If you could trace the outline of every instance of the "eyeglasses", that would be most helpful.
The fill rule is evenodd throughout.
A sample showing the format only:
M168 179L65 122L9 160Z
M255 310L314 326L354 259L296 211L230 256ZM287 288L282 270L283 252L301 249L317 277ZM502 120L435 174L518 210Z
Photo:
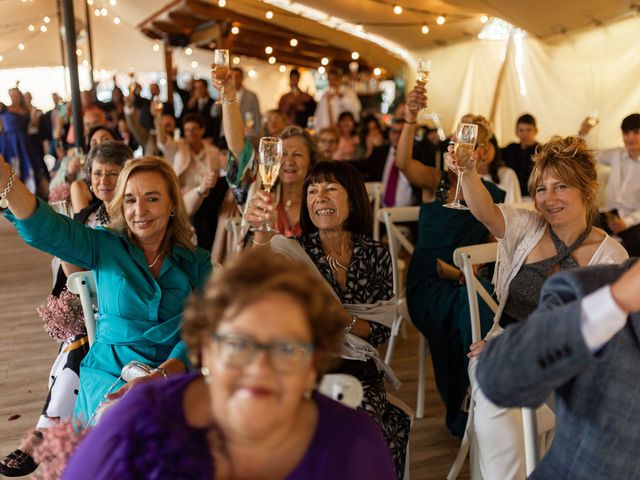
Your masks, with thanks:
M212 338L218 344L220 357L226 366L238 368L246 366L252 362L257 352L261 350L268 354L271 364L276 372L286 374L297 372L309 363L311 354L315 348L313 344L299 341L277 341L267 344L259 342L248 336L233 334L225 335L213 334Z

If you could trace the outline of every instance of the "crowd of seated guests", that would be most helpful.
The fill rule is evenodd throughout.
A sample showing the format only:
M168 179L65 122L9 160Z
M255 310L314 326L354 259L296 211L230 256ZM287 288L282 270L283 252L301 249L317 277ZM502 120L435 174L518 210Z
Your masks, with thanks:
M420 206L416 243L407 273L406 294L411 320L429 343L437 387L446 409L445 423L453 434L462 437L468 427L467 406L474 409L475 470L485 479L524 479L521 411L490 401L475 378L485 347L509 325L523 325L536 309L545 280L558 271L601 263L620 264L629 256L614 234L630 249L637 240L638 206L632 200L634 188L621 174L640 153L640 115L630 115L621 124L626 148L599 155L614 168L615 191L609 191L609 214L599 217L596 204L598 181L595 157L580 137L556 137L537 145L535 118L525 113L515 125L520 142L501 149L489 121L480 115L465 115L462 121L477 125L478 133L473 159L460 172L454 148L428 128L418 131L418 112L427 106L426 89L417 85L385 125L378 114L362 111L357 96L335 68L328 72L329 87L317 102L299 88L300 73L290 72L290 91L262 118L256 94L243 86L243 70L234 67L225 80L211 79L221 101L215 103L206 79L193 79L185 90L174 84L183 104L177 119L173 102L161 102L159 85L150 85L147 99L134 81L126 95L115 85L109 102L98 102L93 92L82 92L82 114L87 152L77 149L70 108L55 95L56 108L42 115L17 88L10 90L11 106L0 105L0 200L8 202L6 215L25 242L62 260L53 294L60 295L70 272L93 270L98 294L96 339L90 350L80 341L76 380L51 391L42 416L53 398L64 398L60 419L71 418L92 430L70 462L64 478L86 478L89 464L96 479L177 476L189 467L197 477L248 478L265 469L280 478L403 478L411 417L389 399L386 385L399 385L392 370L381 360L378 351L389 340L395 309L390 251L371 237L373 217L365 182L381 182L383 207ZM498 260L493 280L499 307L495 317L484 303L479 306L483 341L472 345L466 285L441 274L443 265L452 264L456 247L498 241ZM325 372L351 374L361 382L364 394L358 413L349 411L310 391ZM258 174L257 142L261 135L282 139L282 164L273 191L265 192ZM26 475L38 467L32 456L50 423L42 424L0 463L0 473L10 476ZM242 217L238 249L247 250L235 260L216 254L226 217ZM56 213L44 200L61 196L72 204L74 219ZM148 367L147 375L124 382L120 373L132 360ZM448 209L461 174L461 198L470 210ZM226 269L207 284L214 261L224 262ZM513 208L525 195L533 201L535 210ZM539 413L554 422L553 405L542 404ZM375 453L375 462L358 461L363 448ZM57 159L50 170L42 159L46 150ZM331 453L342 455L339 477ZM176 434L178 440L161 445L156 440ZM139 449L149 440L158 451ZM139 146L145 157L132 159ZM185 313L183 303L194 294ZM337 444L331 437L346 434Z

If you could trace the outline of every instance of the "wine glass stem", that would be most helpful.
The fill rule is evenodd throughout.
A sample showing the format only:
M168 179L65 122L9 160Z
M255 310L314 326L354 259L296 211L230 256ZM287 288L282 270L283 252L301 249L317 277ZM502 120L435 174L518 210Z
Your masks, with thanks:
M463 169L458 171L458 172L455 197L454 202L455 203L460 203L460 199L461 185L462 177L464 173Z

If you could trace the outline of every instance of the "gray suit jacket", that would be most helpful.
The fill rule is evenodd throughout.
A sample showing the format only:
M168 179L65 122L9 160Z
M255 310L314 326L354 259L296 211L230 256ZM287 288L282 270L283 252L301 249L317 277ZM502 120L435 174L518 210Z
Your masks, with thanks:
M542 290L539 307L526 322L507 328L504 334L490 341L480 357L476 376L485 395L496 404L507 407L537 407L555 390L557 423L556 434L551 447L530 478L534 479L589 480L640 479L640 351L640 313L631 314L624 328L596 354L592 354L585 343L580 328L580 302L584 296L615 280L632 264L633 260L621 265L603 265L560 272L548 280Z
M255 93L245 88L243 88L239 103L239 107L243 120L246 124L246 116L249 112L253 117L254 122L253 131L253 136L259 138L261 134L262 121L258 99Z

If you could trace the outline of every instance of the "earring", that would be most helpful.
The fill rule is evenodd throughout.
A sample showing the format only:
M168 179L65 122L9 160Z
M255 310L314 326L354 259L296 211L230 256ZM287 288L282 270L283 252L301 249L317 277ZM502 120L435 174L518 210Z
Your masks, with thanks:
M210 376L210 371L207 366L202 366L204 367L201 367L200 371L203 377L205 384L210 384L211 381Z
M311 388L306 388L303 393L303 399L306 400L310 400L312 397L313 389Z
M175 209L171 211L170 216L170 217L174 217L176 213Z
M92 193L93 191L93 187L91 186L89 186L89 189Z

